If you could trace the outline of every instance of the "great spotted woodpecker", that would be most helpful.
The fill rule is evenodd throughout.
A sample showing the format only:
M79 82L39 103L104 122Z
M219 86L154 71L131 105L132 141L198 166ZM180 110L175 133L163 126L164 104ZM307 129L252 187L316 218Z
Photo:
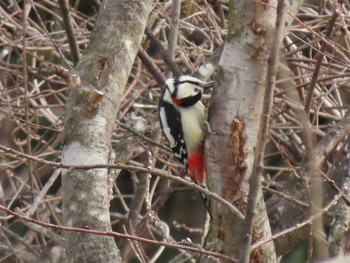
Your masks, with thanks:
M201 101L202 93L214 86L214 82L204 82L196 78L188 76L182 76L177 79L170 79L166 80L159 103L159 118L162 130L169 143L172 150L177 158L187 169L192 180L197 184L205 188L205 162L203 145L205 126L205 108ZM201 195L209 211L209 201L205 196Z

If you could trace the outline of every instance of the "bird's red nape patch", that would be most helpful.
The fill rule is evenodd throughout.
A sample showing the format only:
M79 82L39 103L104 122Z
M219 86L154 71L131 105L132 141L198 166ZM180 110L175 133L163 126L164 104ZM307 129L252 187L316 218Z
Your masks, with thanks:
M181 99L177 99L176 97L172 97L172 100L177 106L181 106L182 102Z
M198 182L202 184L204 184L205 176L205 162L203 145L202 145L197 148L197 150L188 157L188 168L191 178L194 182Z

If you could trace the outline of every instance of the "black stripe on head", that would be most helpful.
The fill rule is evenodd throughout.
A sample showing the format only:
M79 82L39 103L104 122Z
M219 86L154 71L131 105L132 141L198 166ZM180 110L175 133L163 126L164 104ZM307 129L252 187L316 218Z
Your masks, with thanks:
M200 87L205 90L207 90L214 87L214 82L212 81L208 82L204 82L198 79L199 80L192 80L188 79L182 80L181 81L178 79L174 79L174 84L176 87L182 84L186 83L190 84L194 86Z
M178 88L178 83L177 85L175 79L173 85L174 86L174 90L172 93L169 87L169 85L165 84L163 87L161 95L161 97L162 99L166 91L168 91L171 97L175 97L177 96Z
M182 99L181 100L181 107L188 107L192 106L197 103L197 102L201 100L202 93L200 92L199 91L196 95L187 97Z
M178 92L178 85L179 85L178 81L174 79L173 85L174 87L174 91L171 93L169 89L168 90L171 95L171 97L176 97Z
M189 80L185 80L181 81L177 79L175 81L174 79L174 84L176 88L176 90L178 86L182 84L187 83L192 84L192 85L201 87L200 83L196 81Z

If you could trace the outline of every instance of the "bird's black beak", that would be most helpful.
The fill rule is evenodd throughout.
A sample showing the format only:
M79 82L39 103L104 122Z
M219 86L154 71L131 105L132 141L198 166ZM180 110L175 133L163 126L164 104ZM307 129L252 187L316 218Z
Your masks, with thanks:
M213 82L215 81L212 81L208 82L202 85L202 88L205 90L203 91L207 91L212 88L213 88L215 83Z

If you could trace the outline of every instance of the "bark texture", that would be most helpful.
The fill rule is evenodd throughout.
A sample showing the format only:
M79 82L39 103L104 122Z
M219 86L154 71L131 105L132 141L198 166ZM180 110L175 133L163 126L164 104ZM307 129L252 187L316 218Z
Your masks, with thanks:
M144 1L136 0L129 1L123 0L119 1L107 0L102 3L88 50L74 70L74 74L80 77L81 85L71 90L69 99L66 106L65 133L65 143L63 151L62 163L69 165L84 165L107 164L109 160L110 140L121 97L140 44L153 1L149 0ZM107 169L92 169L90 170L65 170L62 177L64 224L68 226L101 230L111 230L109 213L110 189L109 177ZM112 237L72 233L66 233L66 251L68 262L121 262L119 251Z
M276 9L277 1L258 2L254 1L230 1L230 21L228 37L220 62L220 67L217 84L213 93L209 115L209 121L214 133L209 134L206 143L208 184L210 189L234 204L241 212L245 214L249 189L249 180L252 170L255 147L258 137L257 133L262 106L268 57L270 55L276 19ZM226 254L239 258L239 254L243 248L241 240L247 234L242 232L243 222L221 206L214 204L213 209L214 223L214 238L217 242L218 250ZM252 238L253 243L259 240L270 236L271 232L261 189L258 194L258 202L255 212L255 219ZM277 262L273 243L271 242L252 252L251 262ZM293 2L293 9L297 6Z

